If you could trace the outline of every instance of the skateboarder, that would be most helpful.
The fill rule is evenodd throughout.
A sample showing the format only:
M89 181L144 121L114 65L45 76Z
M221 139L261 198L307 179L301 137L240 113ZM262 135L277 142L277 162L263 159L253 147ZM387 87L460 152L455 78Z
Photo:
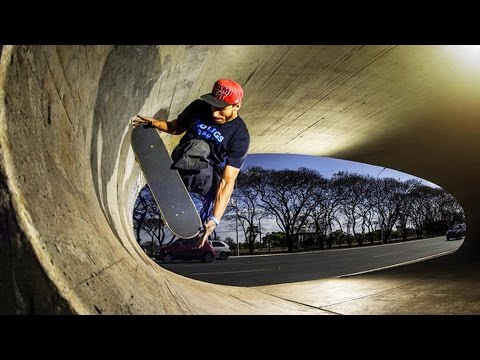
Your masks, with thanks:
M238 113L242 105L243 91L241 85L232 80L220 79L215 82L211 93L206 94L191 103L172 121L156 119L138 115L133 120L133 125L147 124L164 132L175 135L184 134L179 143L172 153L173 167L178 170L181 177L190 193L204 224L204 231L199 239L198 246L201 247L220 222L233 191L235 181L244 162L249 148L250 138L248 130L243 120Z

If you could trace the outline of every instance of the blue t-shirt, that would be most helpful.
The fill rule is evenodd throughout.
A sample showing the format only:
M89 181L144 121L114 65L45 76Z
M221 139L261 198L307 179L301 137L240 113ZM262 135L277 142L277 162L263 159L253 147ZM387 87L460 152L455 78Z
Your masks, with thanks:
M211 106L202 100L196 100L189 104L177 118L177 123L181 128L185 128L186 132L180 141L180 145L193 139L203 139L209 144L211 151L210 150L209 160L218 165L229 165L233 167L241 169L245 160L248 151L250 140L250 136L247 128L242 118L238 116L233 120L221 125L216 124L213 120Z

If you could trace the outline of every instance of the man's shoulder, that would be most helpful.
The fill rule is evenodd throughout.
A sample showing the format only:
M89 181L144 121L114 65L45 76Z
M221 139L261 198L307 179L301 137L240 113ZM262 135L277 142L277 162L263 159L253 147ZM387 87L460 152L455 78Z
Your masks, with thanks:
M246 124L244 120L239 116L238 115L234 122L236 123L237 128L241 131L243 131L247 133L248 135L248 129Z

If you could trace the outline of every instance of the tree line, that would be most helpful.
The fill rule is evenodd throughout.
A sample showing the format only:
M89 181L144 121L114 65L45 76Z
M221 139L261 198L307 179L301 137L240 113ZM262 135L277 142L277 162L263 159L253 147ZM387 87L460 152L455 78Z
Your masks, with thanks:
M272 218L282 231L264 236L264 241L283 242L289 252L294 251L294 245L300 242L305 248L313 244L318 248L330 247L334 244L345 243L348 247L354 244L361 246L368 242L372 244L380 234L380 243L389 243L394 235L399 236L405 241L410 238L419 238L443 235L452 224L466 221L463 209L453 196L442 189L429 187L414 179L403 181L392 178L380 178L341 171L336 173L330 178L325 178L318 171L306 168L277 170L252 167L241 171L237 179L235 189L223 219L234 227L239 226L249 247L249 252L253 254L256 240L260 234L261 222ZM156 204L147 186L140 193L134 206L133 224L138 241L150 237L151 252L155 243L160 246L173 240L174 237L163 224ZM218 238L215 232L212 237Z
M354 241L359 247L369 241L373 244L375 234L381 233L381 243L389 243L395 230L406 241L412 233L415 238L429 237L443 235L452 224L465 221L463 209L453 196L442 189L429 187L414 179L403 181L392 178L378 178L341 171L336 173L330 178L325 178L317 171L307 168L276 170L253 167L239 173L235 191L225 217L232 219L237 217L252 254L259 229L258 225L265 218L274 218L284 237L288 251L293 251L295 241L305 237L317 244L319 248L331 247L333 242L339 243L345 241L349 247Z

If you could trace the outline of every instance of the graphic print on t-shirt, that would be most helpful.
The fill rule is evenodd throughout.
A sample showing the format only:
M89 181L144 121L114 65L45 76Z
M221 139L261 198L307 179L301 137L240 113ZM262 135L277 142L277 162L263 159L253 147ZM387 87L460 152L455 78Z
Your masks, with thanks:
M201 120L197 119L193 125L193 129L200 137L205 139L206 140L214 140L218 143L222 143L223 139L224 141L224 137L222 134L217 128L213 126L209 126L203 123Z

